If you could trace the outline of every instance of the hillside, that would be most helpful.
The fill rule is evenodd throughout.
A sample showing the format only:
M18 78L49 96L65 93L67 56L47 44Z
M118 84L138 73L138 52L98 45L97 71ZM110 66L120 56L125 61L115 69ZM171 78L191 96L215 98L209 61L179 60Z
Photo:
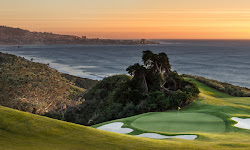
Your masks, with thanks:
M193 112L206 113L216 115L221 118L226 122L227 130L223 132L214 133L198 132L194 133L200 136L195 140L187 140L175 139L157 140L113 133L95 129L75 124L57 120L20 111L0 106L0 149L22 150L37 149L45 150L50 149L57 150L68 150L66 149L85 150L126 149L160 150L167 149L212 149L249 149L250 134L248 130L237 128L232 125L236 123L229 118L233 116L244 117L249 117L249 98L238 98L232 97L208 87L201 83L193 80L191 81L197 84L201 92L198 99L193 103L185 108L182 108L183 113ZM117 121L125 123L125 127L130 127L136 130L130 134L143 133L129 124L131 123L139 118L150 116L150 112L136 116L112 121L113 122ZM176 133L159 132L164 135L175 135ZM110 122L107 122L94 126L97 127ZM152 128L152 122L148 122L148 126ZM206 96L206 101L202 98ZM194 132L185 132L189 134ZM185 123L181 126L185 127ZM169 112L162 112L167 114ZM188 127L185 128L190 130Z
M86 78L83 78L75 76L68 74L62 73L61 76L67 79L72 82L77 86L81 88L88 89L92 88L92 87L98 83L98 80L94 80Z
M103 39L96 38L90 39L86 38L86 36L81 37L72 35L66 35L56 34L49 32L31 32L31 31L18 28L9 27L5 26L0 26L0 45L18 45L39 44L93 44L98 45L102 44L123 45L145 44L159 44L159 42L153 41L149 41L144 39L142 40L123 40Z
M200 76L194 75L189 75L185 74L182 76L192 78L211 87L217 90L228 94L232 96L241 97L250 97L250 89L249 89L245 87L236 86L228 83L222 82L217 81L213 79L208 79Z
M26 44L54 44L59 43L72 42L76 41L77 37L76 36L66 35L62 35L45 32L30 32L30 31L18 28L7 27L5 26L0 26L0 44L21 44L19 45Z
M0 149L13 150L32 150L36 149L47 150L66 150L70 149L79 150L107 150L130 149L137 150L145 149L143 150L162 149L174 148L181 149L190 149L197 148L202 149L202 146L196 146L195 143L190 143L182 144L181 141L166 141L149 139L107 132L75 124L52 119L45 117L23 112L0 106Z
M70 106L80 105L84 100L81 95L86 89L78 87L73 83L73 76L71 76L72 82L63 77L62 77L61 73L56 70L51 68L46 64L36 63L14 55L6 54L0 52L0 92L0 105L9 107L24 111L31 112L37 114L43 114L50 111L59 112L63 111ZM86 83L90 87L97 81L86 79L78 80L77 84L81 84L83 87Z
M234 126L237 122L232 120L232 117L249 118L250 106L250 97L235 97L231 96L226 93L220 92L194 79L188 78L183 78L174 72L168 76L172 78L172 82L177 84L168 84L164 85L173 91L174 96L178 96L177 92L170 88L185 85L183 89L185 95L189 92L192 85L200 91L198 98L182 103L182 100L170 107L169 103L163 102L172 102L159 91L153 92L157 95L147 94L150 96L143 105L134 106L124 101L124 108L121 104L117 105L118 100L128 100L128 93L123 93L119 95L120 92L126 92L127 86L136 85L132 78L126 75L119 75L108 77L100 82L76 77L70 75L62 74L45 64L37 63L9 54L0 53L0 149L54 149L116 149L204 149L250 149L250 130L239 128ZM104 122L92 127L98 127L111 122L121 122L125 124L123 127L130 128L134 130L130 135L136 135L144 133L156 133L167 136L186 135L197 135L197 139L193 140L171 139L159 140L143 138L132 136L107 132L67 122L57 120L37 115L46 113L48 116L58 118L47 113L51 111L61 114L70 106L77 108L76 112L87 110L86 117L80 113L77 117L78 121L82 121L91 115L91 119L95 119L97 110L104 113L99 117L105 121L105 117L109 117L110 122ZM136 115L130 113L140 107L142 108L146 106L154 109L163 107L170 108ZM86 97L94 97L91 101L85 102L81 104L84 100L82 96L86 89L80 87L92 88ZM122 112L124 116L133 116L116 120L112 120L113 115L121 115L116 112ZM57 119L74 118L76 114L66 114ZM149 89L158 88L160 87L148 84ZM180 114L177 115L177 106L181 106ZM172 99L174 100L178 99L185 100L183 96ZM137 94L140 89L130 92ZM131 99L136 101L138 97L132 97ZM153 82L157 85L163 82ZM176 91L181 94L181 88ZM88 108L78 106L86 106L87 102ZM150 105L146 104L149 99ZM120 88L122 84L124 88ZM123 95L125 99L121 99ZM98 105L99 109L95 109ZM28 111L23 112L18 110ZM12 108L3 107L7 106Z

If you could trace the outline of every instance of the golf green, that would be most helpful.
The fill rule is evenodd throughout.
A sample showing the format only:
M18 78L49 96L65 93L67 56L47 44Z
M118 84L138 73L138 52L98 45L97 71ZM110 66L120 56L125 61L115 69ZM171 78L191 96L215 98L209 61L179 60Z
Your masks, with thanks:
M137 119L133 122L131 124L133 127L146 131L171 132L188 132L192 131L203 132L224 132L226 129L225 123L222 119L212 115L201 113L181 113L173 112L164 112L160 113L157 113L145 116Z

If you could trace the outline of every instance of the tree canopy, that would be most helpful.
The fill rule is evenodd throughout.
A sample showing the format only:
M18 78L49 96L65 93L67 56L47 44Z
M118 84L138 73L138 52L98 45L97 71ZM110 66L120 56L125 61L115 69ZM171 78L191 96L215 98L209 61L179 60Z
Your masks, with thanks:
M86 125L91 125L102 122L135 115L142 113L156 111L166 111L166 110L184 106L191 102L198 95L199 91L196 85L187 81L175 71L171 71L171 67L168 56L164 53L155 54L151 51L147 50L143 52L142 60L143 64L137 63L128 67L126 70L132 77L132 78L126 75L117 75L105 78L97 84L84 95L86 101L77 107L74 107L68 110L65 115L66 120L69 121Z
M143 51L142 61L145 64L141 65L138 63L135 64L128 67L127 70L129 74L133 76L134 80L140 81L142 82L141 84L143 89L148 89L147 77L149 80L156 77L157 76L159 76L160 82L158 82L159 86L159 87L161 90L166 92L170 90L165 87L165 83L166 84L168 78L172 72L171 71L171 66L169 62L169 58L168 58L167 54L163 53L155 54L152 51L148 50L145 51ZM147 91L148 93L148 90L146 90L143 92Z

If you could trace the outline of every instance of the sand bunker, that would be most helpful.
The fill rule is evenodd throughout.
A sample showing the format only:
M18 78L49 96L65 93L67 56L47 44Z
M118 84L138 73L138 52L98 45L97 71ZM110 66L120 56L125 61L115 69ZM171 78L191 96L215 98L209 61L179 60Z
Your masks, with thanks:
M232 120L239 122L233 126L235 126L239 128L248 129L250 129L250 119L244 119L236 117L232 117Z
M137 135L135 136L142 137L157 139L161 139L172 138L178 138L182 139L193 140L197 138L197 135L184 135L170 136L166 136L155 133L142 133L144 134Z
M133 131L133 129L127 128L120 128L125 124L121 122L115 122L113 123L107 124L99 127L96 129L99 129L112 132L125 134L129 133ZM143 137L157 139L175 138L185 139L189 140L193 140L197 138L197 135L184 135L170 136L166 136L155 133L145 133L138 135L134 135L138 137Z
M107 124L99 127L96 129L99 129L112 132L125 134L128 133L132 132L133 130L134 129L126 128L120 128L125 124L121 122L115 122L113 123Z

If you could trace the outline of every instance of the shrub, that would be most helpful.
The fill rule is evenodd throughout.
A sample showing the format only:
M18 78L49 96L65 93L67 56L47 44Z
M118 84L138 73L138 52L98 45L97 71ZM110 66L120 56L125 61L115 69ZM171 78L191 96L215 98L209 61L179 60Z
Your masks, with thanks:
M143 110L146 112L158 111L162 111L166 110L170 107L169 98L166 97L164 93L160 91L155 91L157 92L153 92L149 93L149 95L143 106Z

